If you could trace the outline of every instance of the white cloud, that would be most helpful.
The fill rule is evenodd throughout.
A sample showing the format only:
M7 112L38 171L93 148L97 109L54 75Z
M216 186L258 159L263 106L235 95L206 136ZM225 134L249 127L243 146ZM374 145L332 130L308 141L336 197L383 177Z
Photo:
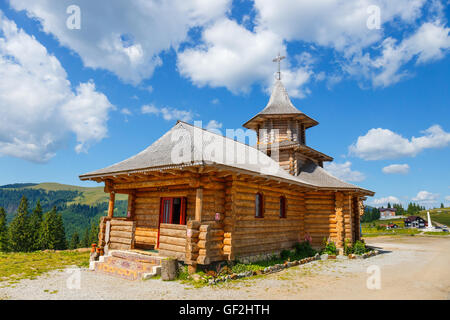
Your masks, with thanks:
M380 55L374 59L370 58L368 54L354 58L352 62L358 66L355 68L348 66L347 70L351 73L361 73L361 70L365 70L364 75L372 80L374 86L386 87L395 83L410 75L408 71L401 69L405 64L416 58L416 64L423 64L435 60L441 59L450 47L450 37L449 35L450 29L442 25L438 21L434 23L425 23L411 36L402 40L398 45L398 41L390 37L386 38L381 45L382 49Z
M256 81L268 81L276 68L269 62L273 59L274 52L283 48L282 39L269 30L263 30L255 33L248 30L232 20L222 19L203 31L202 36L203 44L193 48L189 48L178 54L178 67L182 76L188 78L196 85L202 87L208 85L212 87L219 87L223 86L235 93L248 92L252 83Z
M346 162L341 164L333 163L325 163L324 165L324 169L334 176L345 181L354 182L359 182L365 180L365 175L362 173L358 171L353 171L351 168L352 163L348 161Z
M382 172L386 174L405 174L409 173L410 167L408 164L393 164L388 166L387 166L382 169Z
M217 98L214 99L210 102L215 105L220 104L220 100Z
M223 124L215 120L210 120L205 129L209 131L214 131L214 132L222 128L223 126Z
M388 203L393 204L400 204L401 202L397 197L393 196L387 196L389 197L385 197L376 199L374 199L368 203L372 204L371 205L379 207L387 207Z
M159 56L161 52L172 48L177 49L182 42L187 40L188 31L193 27L203 26L223 16L231 5L231 0L219 0L215 1L203 0L186 1L182 0L166 1L149 0L145 1L110 1L106 3L102 1L79 0L75 3L81 8L81 30L69 30L66 26L67 15L65 9L75 1L71 0L60 0L56 1L40 0L29 1L25 0L10 0L11 6L17 10L25 10L29 16L39 19L45 32L50 33L56 37L61 44L76 52L81 58L85 66L109 70L125 81L136 84L151 76L155 68L163 63Z
M422 204L431 204L429 205L436 203L438 198L439 198L439 194L434 194L427 191L421 191L416 195L417 196L411 199Z
M182 110L177 109L168 107L158 108L153 105L145 105L140 108L142 109L141 110L142 114L153 114L158 116L162 116L164 120L168 121L175 120L181 120L187 122L191 121L193 117L193 115L192 111Z
M125 115L132 115L132 112L127 108L122 108L120 112Z
M414 137L407 139L398 134L387 129L378 128L369 130L367 134L358 138L356 142L349 147L350 154L355 155L365 160L372 160L393 159L401 157L412 157L426 149L435 148L442 148L450 145L450 133L446 132L438 125L434 125L424 131L422 131L423 135L419 137Z
M367 21L370 15L367 11L368 7L374 5L378 6L381 11L381 24L387 23L396 19L403 23L412 23L421 13L421 9L426 0L399 0L395 1L385 0L284 0L277 1L266 0L255 0L255 6L257 13L257 22L259 26L267 28L278 34L288 41L303 41L315 43L321 46L331 47L348 55L363 48L367 47L381 39L383 35L382 30L370 30L367 26Z
M97 142L107 136L107 129L108 111L114 108L105 96L97 91L93 82L79 84L73 93L65 71L58 60L47 52L46 48L33 37L21 30L0 11L0 154L16 157L36 162L46 162L54 156L57 150L66 145L72 132L76 135L77 145L75 149L78 152L86 151L93 142Z

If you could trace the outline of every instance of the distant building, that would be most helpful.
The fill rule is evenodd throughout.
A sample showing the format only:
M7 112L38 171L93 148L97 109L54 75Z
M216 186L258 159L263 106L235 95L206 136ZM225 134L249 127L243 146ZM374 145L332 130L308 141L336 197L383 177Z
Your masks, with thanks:
M380 220L383 220L390 219L396 216L396 209L394 208L381 208L379 209L380 213Z
M405 227L412 228L423 228L427 226L428 224L423 218L416 216L409 216L408 218L404 219L404 223Z

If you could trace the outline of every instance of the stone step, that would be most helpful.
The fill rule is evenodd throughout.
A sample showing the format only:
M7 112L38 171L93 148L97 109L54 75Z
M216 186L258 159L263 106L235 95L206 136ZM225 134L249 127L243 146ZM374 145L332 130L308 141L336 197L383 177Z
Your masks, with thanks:
M99 261L92 263L90 269L100 273L118 277L129 280L148 279L157 276L161 274L161 260L165 258L153 255L146 255L125 251L110 251L108 256L103 256L99 258Z
M141 272L151 272L156 264L151 263L147 262L132 261L119 258L112 256L113 257L109 257L105 258L104 264L117 267L120 268L134 270Z
M156 265L160 265L162 260L165 258L160 256L154 255L146 255L132 252L118 251L111 251L110 254L111 257L117 258L129 261L144 263L147 263Z
M95 271L100 273L109 275L129 280L136 280L141 279L142 275L142 272L138 272L137 270L133 270L124 268L122 268L107 264L99 262L95 264Z

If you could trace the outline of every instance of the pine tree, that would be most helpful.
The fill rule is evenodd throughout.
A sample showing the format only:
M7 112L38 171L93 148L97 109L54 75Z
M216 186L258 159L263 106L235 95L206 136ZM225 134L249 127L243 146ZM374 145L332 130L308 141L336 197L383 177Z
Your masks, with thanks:
M41 245L43 249L58 250L63 250L67 248L67 245L65 237L65 232L62 217L61 215L57 213L55 206L51 211L47 212L44 216L41 229Z
M0 207L0 252L7 252L8 250L8 233L6 217L6 213L4 209L5 208Z
M89 235L89 246L94 243L97 244L98 244L98 234L99 230L98 228L98 224L94 222L95 223L91 223L91 227Z
M444 208L444 204L442 202L440 208L443 209Z
M388 207L386 208L392 208L390 203L388 203Z
M71 239L69 249L76 249L78 248L80 244L80 240L78 232L75 231L72 236Z
M42 220L42 208L40 204L40 201L38 200L37 204L30 217L29 222L31 249L33 251L40 250L41 248L40 240L40 236Z
M56 237L57 240L56 245L56 249L59 250L66 250L67 248L67 242L65 232L64 224L63 220L62 215L57 213L56 218L56 228L57 232ZM56 208L53 209L56 211Z
M29 229L29 221L28 202L27 197L23 196L19 205L16 215L12 221L9 228L9 243L11 251L16 252L27 252L31 251L31 241Z
M90 246L90 237L89 228L88 226L85 230L85 233L81 242L81 247L84 248L89 248Z

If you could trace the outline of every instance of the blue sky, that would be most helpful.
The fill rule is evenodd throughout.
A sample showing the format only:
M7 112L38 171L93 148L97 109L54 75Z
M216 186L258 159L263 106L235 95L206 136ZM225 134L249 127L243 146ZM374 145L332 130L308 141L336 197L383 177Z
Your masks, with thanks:
M307 144L335 158L334 164L325 167L334 175L378 193L367 204L385 205L387 201L405 203L416 200L427 207L450 202L450 125L450 41L448 19L450 12L447 1L402 0L394 1L279 1L275 7L272 1L176 1L136 3L77 0L44 1L7 0L0 3L0 184L49 181L92 186L97 184L79 182L78 175L126 159L147 147L181 119L191 122L199 120L215 129L238 128L266 105L276 69L272 59L279 51L288 57L282 64L283 81L296 107L321 123L307 132ZM68 27L67 22L77 22L76 12L66 10L72 4L80 9L80 29Z

